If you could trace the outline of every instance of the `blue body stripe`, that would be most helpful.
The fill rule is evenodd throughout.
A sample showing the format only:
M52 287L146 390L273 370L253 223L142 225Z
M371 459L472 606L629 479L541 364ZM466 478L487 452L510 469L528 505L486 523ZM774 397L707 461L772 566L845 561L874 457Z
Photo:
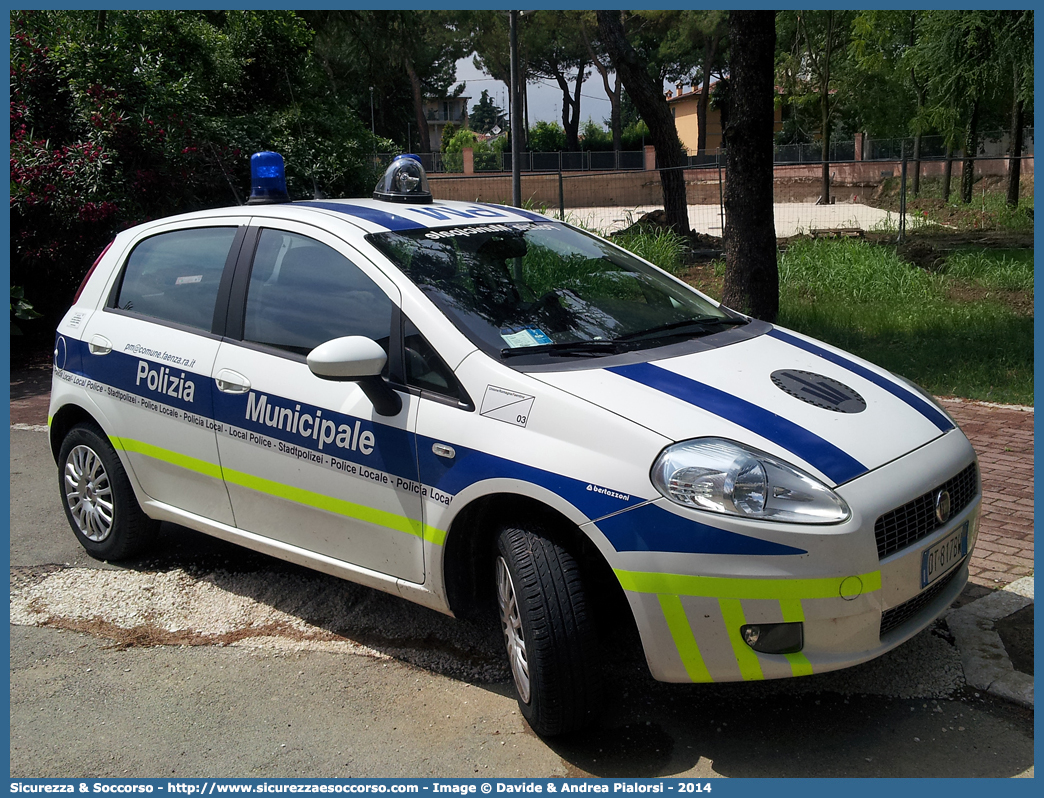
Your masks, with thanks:
M773 328L767 335L820 357L864 378L892 394L920 413L941 431L945 432L954 428L948 418L928 401L890 379L874 372L849 359L778 329Z
M597 523L618 551L663 551L692 553L781 555L805 553L798 549L731 532L689 520L650 504L645 497L601 490L590 483L456 444L454 460L441 459L432 452L432 444L445 440L426 437L369 419L351 416L264 391L253 391L257 398L266 397L266 407L291 408L339 425L344 424L372 433L376 444L370 456L328 444L321 451L315 438L282 430L247 417L248 394L230 395L215 390L211 376L171 366L172 373L195 383L194 401L190 402L151 391L136 376L138 362L143 360L158 369L162 364L144 357L114 351L103 357L89 355L86 342L66 338L68 349L66 370L134 395L163 402L199 416L266 435L292 445L384 471L395 477L419 481L452 496L482 479L501 478L538 485L562 497L590 519L604 519Z
M806 554L806 550L723 530L684 518L654 504L645 504L629 512L616 515L598 521L597 526L609 540L617 551L636 551L761 556L797 555Z
M392 231L399 231L419 229L424 229L427 225L417 221L389 211L367 207L336 203L317 201L302 201L294 204L327 210L359 218L372 223L380 225Z
M858 461L824 439L788 420L745 400L700 382L680 375L650 363L612 367L607 370L701 408L741 426L767 439L777 443L813 466L838 485L866 473L868 469Z

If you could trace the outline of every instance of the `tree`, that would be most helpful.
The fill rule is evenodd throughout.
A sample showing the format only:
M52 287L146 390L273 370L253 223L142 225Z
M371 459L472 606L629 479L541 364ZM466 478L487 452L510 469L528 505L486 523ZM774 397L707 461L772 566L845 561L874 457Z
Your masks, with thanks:
M303 20L290 12L60 11L16 12L11 14L11 89L10 206L13 284L22 285L33 304L45 312L63 311L91 261L117 231L150 218L243 201L249 182L249 153L274 148L286 155L290 195L311 197L322 191L343 195L373 190L371 133L345 104L333 102L311 49L312 33Z
M978 151L980 122L996 105L1002 84L1006 91L1012 82L1002 78L1003 46L1000 40L1004 30L1005 11L936 11L925 12L919 19L917 44L911 48L910 61L926 76L929 98L924 110L925 120L945 135L949 154L958 143L963 143L964 159L961 182L961 202L970 203L974 179L974 159ZM944 194L949 194L948 174L945 179Z
M483 89L479 100L473 107L469 114L469 124L472 129L481 133L490 133L494 127L499 126L503 128L506 124L505 112L501 108L497 107L490 97L487 90Z
M587 69L589 54L581 34L579 11L542 11L534 14L528 28L528 64L534 74L555 80L562 94L562 125L566 138L566 148L571 151L579 150L580 98L582 85L588 74Z
M604 90L610 101L610 118L608 122L612 139L612 149L618 153L622 148L623 123L622 118L622 93L619 76L614 72L611 61L597 37L597 21L590 12L584 12L579 18L579 28L591 61L602 80ZM615 75L615 86L610 80L610 75Z
M921 70L909 62L909 52L916 42L918 11L898 10L873 10L860 12L854 17L851 45L850 101L859 129L875 137L913 136L911 159L912 191L916 197L920 189L920 164L922 135L925 129L922 111L927 97L927 84Z
M450 90L454 82L456 61L473 50L472 43L460 12L442 11L382 11L354 10L309 12L306 17L320 33L317 46L332 81L341 86L353 86L357 94L367 92L353 105L369 109L369 87L373 86L382 106L387 100L402 96L403 87L407 87L412 113L406 118L383 119L383 131L399 137L407 121L418 130L421 152L431 152L431 146L425 107L426 100L455 94Z
M831 11L782 12L779 16L781 40L790 42L790 50L782 62L783 83L792 102L806 106L812 104L818 107L822 166L822 183L820 203L830 204L830 145L832 128L839 104L845 97L845 93L838 91L838 77L844 71L853 12Z
M773 130L775 94L773 68L776 34L774 11L731 11L728 16L731 43L729 123L725 130L726 176L724 200L726 219L724 241L726 268L722 300L725 305L766 321L774 322L778 314L779 292L773 207Z
M690 230L688 218L681 146L671 113L662 90L662 81L658 84L648 71L648 64L628 41L620 11L597 11L600 37L628 93L648 127L659 165L667 222L680 234L687 234Z
M1018 206L1024 122L1027 107L1032 109L1033 95L1034 41L1033 10L1005 12L1006 22L1003 38L1003 59L1012 76L1012 101L1010 131L1010 154L1007 181L1006 204L1012 207Z
M711 10L690 11L661 11L641 12L645 19L657 21L660 29L656 60L663 65L665 77L672 82L699 83L701 88L697 114L698 137L697 150L705 150L707 139L707 117L711 99L711 82L713 77L724 78L728 35L727 12Z
M509 47L508 14L504 11L477 11L468 13L466 23L475 54L473 61L475 67L511 88L511 76ZM529 50L530 28L534 13L520 13L518 19L519 74L516 89L521 99L523 107L523 131L528 130L528 97L527 88L531 75L529 64ZM524 150L527 143L523 141L521 145Z

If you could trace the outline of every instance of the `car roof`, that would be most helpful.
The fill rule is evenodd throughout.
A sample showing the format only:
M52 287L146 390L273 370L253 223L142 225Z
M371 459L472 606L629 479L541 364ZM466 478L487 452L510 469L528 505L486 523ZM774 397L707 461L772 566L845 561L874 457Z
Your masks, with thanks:
M437 201L421 204L391 202L373 199L321 199L259 205L244 205L198 211L153 221L133 229L135 231L172 222L181 222L233 216L305 221L314 224L321 218L336 219L353 224L367 233L395 232L467 225L527 222L548 222L553 220L535 212L499 205L453 201Z

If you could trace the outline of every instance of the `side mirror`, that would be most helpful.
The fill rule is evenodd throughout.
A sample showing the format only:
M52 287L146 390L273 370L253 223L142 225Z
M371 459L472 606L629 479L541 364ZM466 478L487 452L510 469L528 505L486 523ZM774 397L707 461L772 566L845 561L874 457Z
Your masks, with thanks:
M361 336L347 336L326 341L312 350L307 356L306 361L310 371L316 376L327 380L357 382L379 415L396 416L402 408L402 398L382 379L381 374L388 357L383 349L374 340Z

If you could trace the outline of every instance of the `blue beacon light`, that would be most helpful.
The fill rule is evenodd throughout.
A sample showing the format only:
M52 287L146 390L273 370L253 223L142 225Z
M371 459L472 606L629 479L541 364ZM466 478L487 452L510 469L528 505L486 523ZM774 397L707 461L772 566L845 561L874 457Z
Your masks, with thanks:
M254 153L251 158L251 195L247 202L248 205L283 203L290 202L286 186L284 161L280 154L268 151Z
M415 154L401 154L395 157L373 192L373 198L390 202L413 203L431 203L433 199L430 190L427 177L420 158Z

